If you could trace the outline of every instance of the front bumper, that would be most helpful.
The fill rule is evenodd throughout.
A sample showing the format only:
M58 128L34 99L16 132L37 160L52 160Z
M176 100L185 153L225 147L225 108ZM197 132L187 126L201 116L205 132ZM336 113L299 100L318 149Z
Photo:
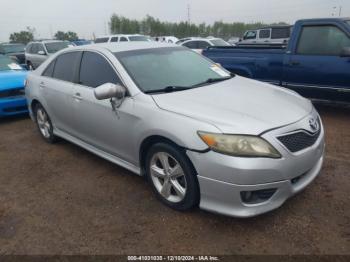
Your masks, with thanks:
M27 103L26 102L26 98L23 96L17 96L19 97L1 98L0 99L0 117L11 116L13 115L24 114L28 113Z
M324 131L322 125L320 135L314 145L304 150L297 153L291 153L279 143L275 137L282 133L286 133L292 130L296 130L300 128L300 122L295 124L275 130L263 135L282 155L282 159L258 158L244 158L228 156L210 151L206 153L187 151L187 155L191 160L198 174L198 179L200 187L200 208L213 212L236 217L250 217L265 213L280 207L288 198L301 191L313 181L317 177L321 170L324 157ZM272 192L273 192L269 197L252 202L247 201L241 194L247 192ZM305 122L304 118L301 122Z

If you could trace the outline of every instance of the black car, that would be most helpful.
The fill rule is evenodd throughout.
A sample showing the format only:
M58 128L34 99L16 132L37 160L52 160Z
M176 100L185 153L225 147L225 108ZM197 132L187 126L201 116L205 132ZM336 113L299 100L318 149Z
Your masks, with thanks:
M19 64L25 64L25 54L24 56L25 50L25 46L24 44L16 43L4 43L0 44L0 54L8 56Z

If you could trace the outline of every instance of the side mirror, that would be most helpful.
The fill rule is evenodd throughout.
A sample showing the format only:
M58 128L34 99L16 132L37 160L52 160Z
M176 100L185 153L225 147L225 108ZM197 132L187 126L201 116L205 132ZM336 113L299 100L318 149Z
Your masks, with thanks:
M115 98L118 100L123 100L125 96L126 92L126 91L125 87L121 86L121 85L109 83L104 83L106 84L101 85L96 88L95 87L94 94L97 100L111 99Z
M343 48L343 49L340 55L342 57L350 57L350 47L347 47Z
M41 55L45 55L47 54L43 51L41 50L37 52L39 53L37 54Z

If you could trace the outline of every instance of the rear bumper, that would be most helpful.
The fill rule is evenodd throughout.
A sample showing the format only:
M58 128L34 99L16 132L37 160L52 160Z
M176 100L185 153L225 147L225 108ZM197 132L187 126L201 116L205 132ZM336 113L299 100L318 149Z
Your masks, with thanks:
M24 114L28 113L28 110L26 100L24 96L20 96L22 97L6 98L1 98L0 101L0 117L11 116L13 115Z

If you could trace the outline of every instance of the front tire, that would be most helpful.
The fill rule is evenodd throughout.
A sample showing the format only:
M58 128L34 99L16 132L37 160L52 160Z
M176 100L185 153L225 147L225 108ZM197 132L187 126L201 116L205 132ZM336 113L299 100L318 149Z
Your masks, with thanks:
M45 109L39 104L38 103L35 107L35 118L38 129L43 139L49 143L54 143L57 141L57 137L53 134L53 126L50 118Z
M166 205L176 210L183 211L191 209L199 204L199 187L196 173L190 161L183 150L175 146L165 143L157 143L151 147L146 156L146 172L147 178L158 199Z

